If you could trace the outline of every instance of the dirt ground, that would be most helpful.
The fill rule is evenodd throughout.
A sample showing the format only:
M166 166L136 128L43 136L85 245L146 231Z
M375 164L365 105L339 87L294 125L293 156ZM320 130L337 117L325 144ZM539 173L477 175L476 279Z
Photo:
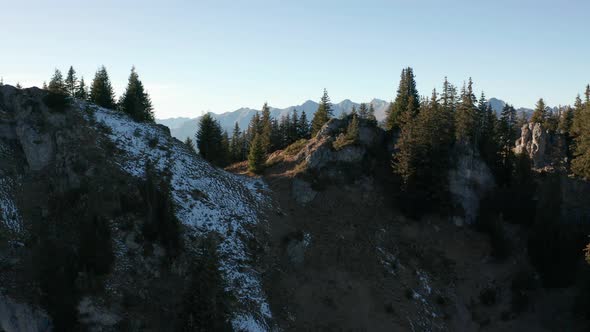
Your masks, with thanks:
M431 217L414 220L407 219L394 209L391 200L380 184L370 178L360 179L353 184L328 186L318 193L314 200L306 205L297 204L292 195L292 176L282 168L271 169L263 176L273 192L274 207L266 213L270 238L262 265L265 286L271 305L271 309L280 326L287 331L585 331L571 313L573 294L571 289L546 290L537 286L538 282L528 263L525 249L522 231L516 226L508 229L514 246L512 256L501 263L492 258L488 237L468 226L455 226L451 220ZM513 289L513 280L525 275L526 289ZM246 165L236 165L232 171L244 173Z

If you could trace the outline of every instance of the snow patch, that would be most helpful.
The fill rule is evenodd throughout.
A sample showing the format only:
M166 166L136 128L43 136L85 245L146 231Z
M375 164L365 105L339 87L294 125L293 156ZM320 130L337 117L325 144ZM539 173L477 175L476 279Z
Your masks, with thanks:
M98 127L108 127L106 131L110 139L124 155L116 161L121 169L134 177L145 177L145 164L149 162L159 171L168 171L171 175L172 198L175 204L178 219L200 236L214 231L219 234L222 240L218 248L221 269L228 285L228 289L235 295L241 305L239 312L234 313L232 324L236 330L247 331L270 331L269 322L272 317L258 274L250 264L253 258L249 255L244 241L253 237L252 229L258 222L257 212L270 202L266 193L268 189L261 179L252 179L228 173L212 166L193 153L181 142L168 136L164 129L148 124L134 122L122 113L79 102L80 109L89 109L89 120L95 120Z

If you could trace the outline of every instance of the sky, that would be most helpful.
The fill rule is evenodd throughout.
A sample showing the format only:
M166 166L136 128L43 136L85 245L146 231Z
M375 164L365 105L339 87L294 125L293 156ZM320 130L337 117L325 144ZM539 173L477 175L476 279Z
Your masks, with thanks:
M0 0L0 23L3 31L0 40L0 74L5 83L38 86L49 80L56 67L65 73L71 64L89 83L99 65L106 65L118 96L124 91L131 66L135 66L152 99L157 117L195 117L207 111L219 113L245 107L260 108L264 101L275 107L298 105L309 99L318 101L325 87L334 103L347 98L357 102L369 101L373 98L393 100L402 68L413 66L420 94L429 95L434 87L440 89L445 76L458 86L472 76L478 94L483 90L488 97L496 97L520 107L532 107L541 96L550 105L570 104L590 81L590 0L507 0L491 1L451 0L328 1L314 0L210 0L129 1L119 0L36 0L20 1Z

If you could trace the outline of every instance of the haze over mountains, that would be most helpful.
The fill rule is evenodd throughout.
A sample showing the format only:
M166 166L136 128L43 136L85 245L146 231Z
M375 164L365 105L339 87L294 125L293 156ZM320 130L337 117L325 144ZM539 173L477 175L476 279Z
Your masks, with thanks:
M222 113L210 113L220 124L223 130L226 130L230 135L236 122L237 122L241 130L247 128L251 119L259 109L245 108L241 108L234 111ZM184 141L188 137L193 138L198 128L198 122L201 116L193 118L183 117L160 119L156 119L157 123L164 125L170 128L172 136ZM278 119L289 114L295 109L300 115L304 110L310 122L318 107L318 103L312 100L308 100L301 104L284 108L275 108L271 106L271 116ZM343 113L351 113L353 106L359 108L360 104L347 99L340 102L332 104L335 117L339 117ZM375 98L366 104L372 104L375 110L375 116L378 121L382 121L385 117L386 112L390 102ZM489 102L496 113L499 114L506 103L502 100L495 98L490 98ZM517 108L518 115L523 110L529 117L533 109L526 108Z

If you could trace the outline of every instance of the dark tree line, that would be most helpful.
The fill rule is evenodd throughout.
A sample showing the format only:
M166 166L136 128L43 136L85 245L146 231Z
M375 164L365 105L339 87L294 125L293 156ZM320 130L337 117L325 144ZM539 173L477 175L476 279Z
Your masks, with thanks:
M117 109L127 114L137 121L152 122L155 120L151 100L140 79L134 67L132 67L126 90L117 102L113 88L107 71L105 67L101 66L97 71L94 78L89 87L86 84L83 77L78 79L76 72L71 65L65 78L64 78L60 70L56 69L48 84L43 83L43 88L54 94L66 96L77 99L86 100L104 108Z

